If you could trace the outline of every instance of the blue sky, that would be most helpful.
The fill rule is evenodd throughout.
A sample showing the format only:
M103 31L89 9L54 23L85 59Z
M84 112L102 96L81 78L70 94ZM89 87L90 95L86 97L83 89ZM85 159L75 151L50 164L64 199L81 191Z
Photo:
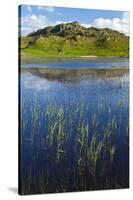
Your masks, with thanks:
M77 21L82 25L87 27L94 26L100 28L104 28L106 27L114 29L124 33L128 35L129 33L129 16L127 12L121 11L98 10L90 9L67 8L52 7L38 6L22 5L21 8L21 31L22 35L26 35L30 32L38 30L38 29L46 27L46 26L55 25L59 23L65 23L73 21Z

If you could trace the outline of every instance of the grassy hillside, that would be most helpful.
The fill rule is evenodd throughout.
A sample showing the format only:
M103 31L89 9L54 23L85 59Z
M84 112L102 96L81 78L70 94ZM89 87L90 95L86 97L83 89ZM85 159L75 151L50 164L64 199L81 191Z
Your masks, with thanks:
M116 31L110 29L106 29L86 28L77 23L73 22L74 23L63 24L52 27L48 27L29 34L27 37L20 37L20 51L22 56L27 57L63 57L70 57L88 55L95 55L101 57L128 57L129 51L129 38L123 34Z

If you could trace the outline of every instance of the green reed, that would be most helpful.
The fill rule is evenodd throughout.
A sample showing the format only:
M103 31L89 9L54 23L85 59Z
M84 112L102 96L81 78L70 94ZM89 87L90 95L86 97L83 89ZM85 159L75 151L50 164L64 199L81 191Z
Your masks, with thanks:
M120 125L122 118L122 104L118 104L119 116L119 120L116 120L111 109L111 105L98 104L97 108L91 117L91 119L88 118L90 109L89 104L80 103L74 99L68 100L66 104L62 104L58 105L52 101L44 105L44 109L43 110L35 97L31 104L30 109L26 112L25 102L22 102L22 124L21 128L24 132L29 122L31 124L30 131L30 136L33 142L38 144L38 149L36 149L36 161L41 154L41 157L42 162L49 161L54 169L56 174L60 169L60 174L57 174L52 180L56 187L54 191L70 191L70 186L71 184L69 178L71 168L73 183L73 190L105 189L107 184L110 189L118 185L117 176L110 180L106 175L107 165L110 174L111 174L116 163L114 158L117 154L117 141L119 138L121 129ZM41 192L49 192L50 184L51 184L50 180L51 173L47 164L45 164L43 174L38 176L38 182L40 189L37 189ZM30 168L29 176L25 178L24 182L28 182L29 185L27 193L32 190L32 173ZM100 123L102 112L105 112L108 118L108 121L105 125ZM123 140L127 140L129 130L128 125L125 132ZM31 159L35 162L34 155ZM61 165L64 165L63 170Z

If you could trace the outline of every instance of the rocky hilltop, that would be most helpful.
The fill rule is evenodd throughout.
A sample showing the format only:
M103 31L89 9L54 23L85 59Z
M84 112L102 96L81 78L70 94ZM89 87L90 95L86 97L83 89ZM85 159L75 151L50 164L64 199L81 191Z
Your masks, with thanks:
M37 57L50 56L78 56L91 55L109 57L114 57L119 56L124 57L128 57L129 49L129 37L125 35L114 30L108 28L100 29L93 27L87 28L81 25L77 21L69 23L63 24L59 24L55 26L49 26L38 30L29 34L25 37L20 37L20 48L22 55L29 55Z

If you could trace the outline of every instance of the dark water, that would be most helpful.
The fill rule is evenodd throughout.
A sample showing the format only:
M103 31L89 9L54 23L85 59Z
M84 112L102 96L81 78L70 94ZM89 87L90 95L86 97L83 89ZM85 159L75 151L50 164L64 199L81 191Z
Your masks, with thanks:
M46 63L48 68L54 68L54 70L37 70L45 65L45 63L41 64L25 64L26 70L21 72L21 137L21 182L23 194L60 192L76 191L123 188L127 188L129 184L129 177L128 130L129 96L128 98L129 82L129 78L128 71L124 69L128 67L128 60L108 60L92 61L67 61L51 63ZM102 72L97 70L93 72L89 71L90 67L94 70L98 68L107 69ZM89 68L88 71L84 71L84 68ZM116 70L108 70L113 67ZM66 69L60 72L60 68ZM123 68L119 72L118 68ZM82 70L77 72L80 67ZM33 66L36 70L32 70ZM69 68L74 69L73 72Z

